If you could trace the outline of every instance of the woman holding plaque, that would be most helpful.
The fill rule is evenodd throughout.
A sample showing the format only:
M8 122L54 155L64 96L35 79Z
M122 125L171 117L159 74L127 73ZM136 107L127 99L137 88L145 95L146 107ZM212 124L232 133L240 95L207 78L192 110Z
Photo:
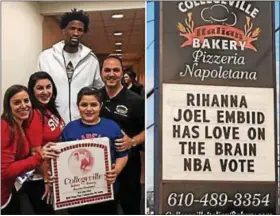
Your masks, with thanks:
M114 194L115 200L96 204L91 204L79 207L71 208L67 210L71 214L99 214L114 214L112 215L118 214L117 209L117 203L116 199L119 185L118 184L117 177L124 167L128 159L127 151L119 152L116 151L114 140L122 137L123 136L120 128L114 121L107 119L99 117L100 112L102 104L101 97L99 90L93 89L89 87L84 87L79 91L77 99L77 104L80 114L81 118L77 120L71 122L67 125L63 131L62 136L62 141L69 141L78 140L101 137L108 137L110 140L110 146L112 166L112 170L106 173L106 178L107 182L114 185ZM86 154L80 155L75 155L75 158L80 161L84 161L84 163L79 164L80 168L87 169L87 164L91 163Z
M29 97L27 88L20 85L13 85L7 89L4 96L3 109L3 113L1 117L1 214L15 214L13 215L21 214L19 200L14 185L16 178L37 167L46 159L54 158L58 156L58 151L53 143L49 143L37 152L30 156L30 148L28 140L26 139L24 122L28 120L31 110L31 103Z
M55 142L59 141L64 126L64 122L58 112L56 106L55 102L57 94L57 90L54 81L48 73L40 71L35 73L30 76L28 84L28 89L33 109L30 120L28 121L27 130L27 138L30 144L32 152L38 152L45 145L49 142ZM51 162L46 160L34 173L30 180L24 185L24 189L29 198L35 214L45 214L49 215L55 213L51 204L51 198L52 194L51 189L51 185L48 181L48 172Z

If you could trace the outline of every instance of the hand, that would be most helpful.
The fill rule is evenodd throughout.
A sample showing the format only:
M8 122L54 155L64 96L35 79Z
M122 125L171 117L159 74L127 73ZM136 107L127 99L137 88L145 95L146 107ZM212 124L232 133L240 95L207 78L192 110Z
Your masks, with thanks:
M42 147L40 151L39 152L41 155L43 159L56 159L58 156L60 152L60 150L56 147L56 143L48 142L50 143L48 143Z
M111 171L107 171L105 175L106 177L107 182L110 184L116 183L115 182L116 178L118 174L116 167L115 169L115 164L112 164L112 168Z
M116 151L119 152L120 152L131 149L132 147L132 139L128 136L127 136L125 132L121 130L122 134L123 134L123 138L119 139L116 139L115 141Z
M47 182L46 184L45 182L45 191L41 199L43 200L46 199L46 203L48 204L52 204L53 202L53 196L52 189L52 185Z
M57 177L54 177L51 173L51 171L48 171L48 181L47 182L52 186L56 178Z

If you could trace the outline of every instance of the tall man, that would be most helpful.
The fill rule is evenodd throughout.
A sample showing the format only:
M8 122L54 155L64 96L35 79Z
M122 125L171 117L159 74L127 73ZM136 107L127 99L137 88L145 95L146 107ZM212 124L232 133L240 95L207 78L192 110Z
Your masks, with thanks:
M45 71L51 75L56 85L58 94L57 95L57 99L58 111L66 123L72 120L78 119L80 117L76 103L77 95L80 89L85 86L92 86L96 88L100 88L104 85L100 76L99 65L97 58L93 52L87 47L80 43L83 36L88 30L89 22L89 18L85 11L73 9L72 11L64 14L61 18L60 27L64 36L64 40L54 44L52 48L46 50L41 53L39 59L39 67L41 71Z
M126 149L129 151L129 158L125 168L122 171L119 176L120 184L120 192L118 196L123 210L124 214L140 214L140 208L141 190L140 183L141 165L139 148L145 143L145 118L144 114L145 108L144 104L145 102L143 98L122 86L121 82L123 75L123 68L121 59L116 56L110 56L104 59L102 67L101 76L106 86L101 90L103 98L103 106L101 112L101 116L109 118L117 122L123 131L124 137L116 140L116 147L118 151L122 151Z

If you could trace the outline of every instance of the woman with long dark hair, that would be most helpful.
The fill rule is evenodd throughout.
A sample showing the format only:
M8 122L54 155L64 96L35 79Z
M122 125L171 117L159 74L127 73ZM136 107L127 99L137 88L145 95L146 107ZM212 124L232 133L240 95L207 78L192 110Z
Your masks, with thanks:
M51 76L45 72L39 71L30 76L28 84L28 89L33 109L30 120L27 126L27 138L30 144L32 152L37 152L41 150L43 146L49 142L58 142L64 125L64 122L57 110L55 102L57 94L57 90L54 82ZM24 188L31 202L33 209L36 214L55 214L53 208L50 204L51 200L51 185L48 181L48 171L50 167L49 161L45 161L35 172L31 179L26 183ZM46 201L42 200L46 197Z
M27 88L20 85L13 85L7 89L4 96L3 111L1 118L1 214L20 214L20 205L14 185L16 178L37 167L46 159L55 158L58 156L58 151L53 143L49 143L30 157L30 147L25 135L24 122L28 120L31 110L31 103L29 97Z

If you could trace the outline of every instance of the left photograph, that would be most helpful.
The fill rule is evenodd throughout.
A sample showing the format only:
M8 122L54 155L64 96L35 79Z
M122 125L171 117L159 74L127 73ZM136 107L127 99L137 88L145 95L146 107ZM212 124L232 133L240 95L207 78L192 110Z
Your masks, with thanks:
M36 214L53 215L57 214L96 215L104 214L108 215L129 214L139 215L145 213L145 5L145 1L129 2L96 2L35 2L1 2L2 21L1 26L1 49L2 59L1 76L2 80L1 133L1 214Z

